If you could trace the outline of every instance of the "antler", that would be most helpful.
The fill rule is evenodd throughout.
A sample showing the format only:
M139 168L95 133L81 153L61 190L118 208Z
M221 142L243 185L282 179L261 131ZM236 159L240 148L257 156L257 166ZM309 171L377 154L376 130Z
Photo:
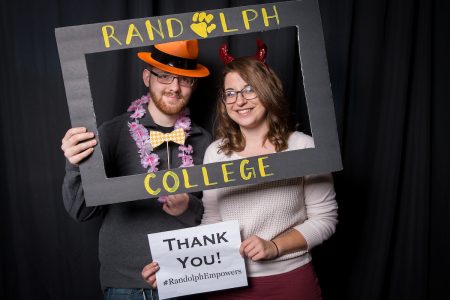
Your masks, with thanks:
M265 43L262 40L258 39L256 40L257 46L257 51L255 55L255 58L263 63L265 63L266 58L267 54L267 47Z
M219 53L220 51L220 56L225 65L233 61L235 58L228 53L228 47L226 43L223 43L220 48Z

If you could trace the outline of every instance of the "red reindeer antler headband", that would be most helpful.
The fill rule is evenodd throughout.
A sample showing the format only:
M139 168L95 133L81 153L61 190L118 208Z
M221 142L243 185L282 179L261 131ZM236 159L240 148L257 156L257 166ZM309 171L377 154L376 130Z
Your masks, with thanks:
M267 66L266 62L265 62L267 54L267 47L263 41L259 39L256 40L257 46L257 50L255 56L254 54L254 58L263 63ZM219 52L221 58L225 65L231 62L236 59L233 56L228 53L228 45L225 43L223 43L220 48Z

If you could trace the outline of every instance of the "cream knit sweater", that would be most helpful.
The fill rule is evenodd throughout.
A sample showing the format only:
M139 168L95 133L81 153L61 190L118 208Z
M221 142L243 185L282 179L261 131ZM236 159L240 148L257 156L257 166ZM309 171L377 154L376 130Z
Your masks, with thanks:
M203 202L205 210L201 224L207 224L230 220L238 220L240 225L242 240L246 239L252 235L256 235L266 240L270 240L283 233L292 229L298 230L304 237L308 245L308 250L328 239L334 232L337 221L337 206L331 173L324 175L315 175L258 184L203 191ZM247 273L249 277L265 276L285 273L308 263L311 259L309 251L297 251L271 260L255 262L246 259ZM239 159L243 158L234 153L228 156L217 152L220 141L216 141L210 145L206 151L204 159L204 164ZM289 138L287 151L314 147L313 139L309 136L299 132L293 132Z

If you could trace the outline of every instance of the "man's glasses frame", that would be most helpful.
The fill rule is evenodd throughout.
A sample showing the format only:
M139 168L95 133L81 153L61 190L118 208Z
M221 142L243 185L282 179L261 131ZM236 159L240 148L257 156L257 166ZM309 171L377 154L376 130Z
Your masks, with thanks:
M148 71L155 76L156 76L158 82L162 84L171 84L174 80L176 77L178 80L178 82L180 86L189 87L193 87L196 82L196 78L183 76L175 75L168 73L158 73L152 70Z

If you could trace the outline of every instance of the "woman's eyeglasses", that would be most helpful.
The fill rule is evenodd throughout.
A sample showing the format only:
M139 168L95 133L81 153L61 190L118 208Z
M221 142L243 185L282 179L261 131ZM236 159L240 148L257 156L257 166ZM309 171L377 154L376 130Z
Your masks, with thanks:
M238 97L239 92L243 98L247 100L251 100L256 98L257 97L257 93L256 92L251 85L246 85L242 90L238 91L237 91L230 89L225 90L224 94L223 95L223 99L226 104L232 104L236 102Z

